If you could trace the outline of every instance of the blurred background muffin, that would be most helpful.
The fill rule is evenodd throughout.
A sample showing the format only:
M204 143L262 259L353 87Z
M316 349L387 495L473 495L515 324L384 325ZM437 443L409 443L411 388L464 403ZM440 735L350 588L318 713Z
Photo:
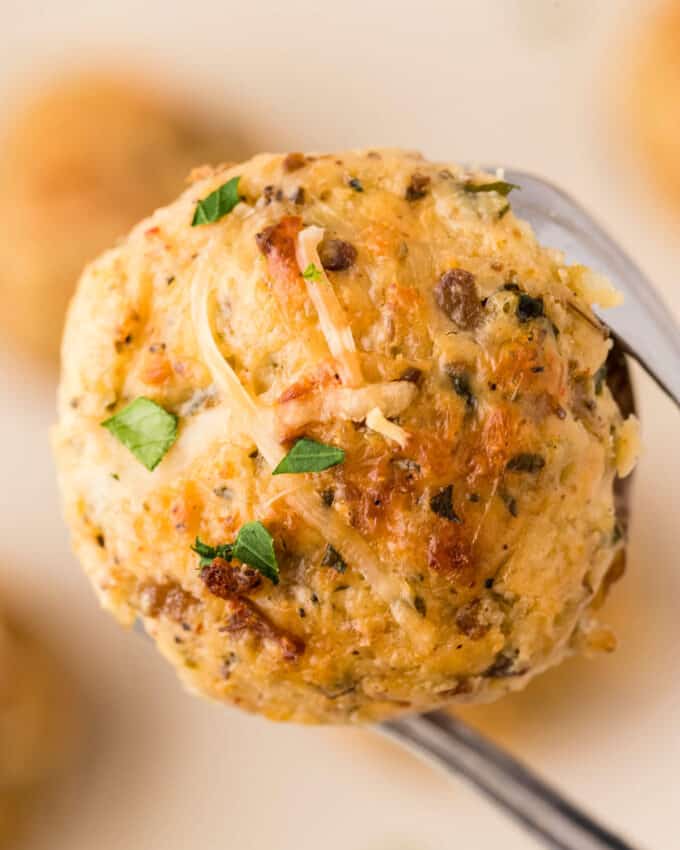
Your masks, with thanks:
M11 847L24 818L29 816L29 804L34 804L36 791L65 764L73 751L75 736L75 718L68 687L47 650L0 614L0 847Z
M4 331L28 353L56 362L65 308L82 267L139 219L178 194L191 168L206 162L221 161L229 152L220 131L179 101L171 98L140 78L90 69L65 75L28 100L6 124L0 148L0 211L4 232L0 244L0 301L12 307L1 312Z
M654 178L660 191L680 209L680 0L671 0L660 5L652 4L652 10L636 29L631 52L633 57L632 70L628 87L630 132L646 172Z

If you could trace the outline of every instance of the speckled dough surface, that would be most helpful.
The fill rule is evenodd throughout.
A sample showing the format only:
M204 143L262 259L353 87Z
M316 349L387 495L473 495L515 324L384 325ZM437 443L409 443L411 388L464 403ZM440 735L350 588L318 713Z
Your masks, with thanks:
M610 344L589 303L616 300L604 281L537 244L529 226L514 217L506 183L399 151L382 150L331 155L263 155L228 170L203 170L183 197L140 224L122 244L86 269L69 314L64 341L58 424L52 433L67 517L76 550L103 604L126 624L138 617L191 689L279 720L310 722L369 721L459 700L489 700L519 686L580 644L608 643L592 623L591 611L608 581L620 570L622 541L615 518L612 482L635 462L636 421L624 420L602 376ZM100 424L143 395L178 417L179 437L152 472ZM203 570L191 547L197 537L211 545L230 543L244 523L261 520L272 536L280 571L279 584L219 558ZM344 449L344 462L320 473L272 475L272 468L301 436ZM242 201L218 222L191 227L197 202L235 176Z

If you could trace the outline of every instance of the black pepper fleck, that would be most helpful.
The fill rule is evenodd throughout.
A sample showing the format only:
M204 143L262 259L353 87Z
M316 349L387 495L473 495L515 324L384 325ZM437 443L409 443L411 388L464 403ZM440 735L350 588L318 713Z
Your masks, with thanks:
M502 492L500 495L502 500L511 516L515 518L518 516L518 508L517 501L515 497L506 492Z
M516 309L516 315L520 323L525 323L531 320L544 316L544 305L542 297L535 298L523 292L519 297Z
M506 470L518 472L537 473L545 467L545 459L540 454L526 453L520 453L509 460L506 465Z
M455 364L446 364L445 371L449 378L456 394L464 400L468 408L471 409L475 407L475 398L471 388L469 376L466 370L462 367Z
M414 173L406 190L405 199L411 202L421 199L426 196L430 185L430 177L418 173Z
M337 573L343 573L347 570L347 565L340 554L331 544L327 544L321 563L324 566L332 567Z
M439 516L450 521L458 523L462 522L461 518L457 515L453 507L452 499L453 495L453 485L448 485L430 498L430 509Z
M419 385L421 381L423 373L420 369L413 367L409 367L401 374L399 380L409 382L414 384Z

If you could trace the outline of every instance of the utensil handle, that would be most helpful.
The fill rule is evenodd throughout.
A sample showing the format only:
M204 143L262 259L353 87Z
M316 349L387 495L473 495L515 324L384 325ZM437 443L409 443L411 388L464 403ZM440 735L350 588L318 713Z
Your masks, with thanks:
M443 712L431 712L385 722L378 727L385 734L446 771L464 777L526 829L542 840L546 846L555 850L634 850L633 846L607 829L566 799L556 790L513 757L454 717Z

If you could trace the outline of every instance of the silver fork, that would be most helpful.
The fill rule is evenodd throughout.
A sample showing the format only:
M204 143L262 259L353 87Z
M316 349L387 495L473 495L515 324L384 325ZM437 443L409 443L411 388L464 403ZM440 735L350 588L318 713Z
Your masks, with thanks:
M610 329L624 351L636 360L674 402L680 407L680 328L668 309L638 266L581 205L560 189L544 179L522 171L503 169L505 179L521 188L511 195L513 210L522 218L530 222L542 244L563 250L569 262L581 263L605 275L624 296L624 303L599 315ZM498 167L486 167L486 171L495 172Z
M607 276L624 295L624 305L607 311L606 320L618 347L636 359L667 395L680 407L680 328L639 268L578 203L549 182L524 172L504 169L505 179L521 187L512 197L514 211L522 218L530 222L542 243L562 250L569 261L582 263ZM442 711L385 721L378 729L450 774L462 776L546 845L555 850L635 850L632 845L599 823L526 766L459 720ZM621 394L618 400L622 407L630 405L631 391L628 375L619 373L610 387L616 396L615 385ZM492 174L497 169L486 167Z

